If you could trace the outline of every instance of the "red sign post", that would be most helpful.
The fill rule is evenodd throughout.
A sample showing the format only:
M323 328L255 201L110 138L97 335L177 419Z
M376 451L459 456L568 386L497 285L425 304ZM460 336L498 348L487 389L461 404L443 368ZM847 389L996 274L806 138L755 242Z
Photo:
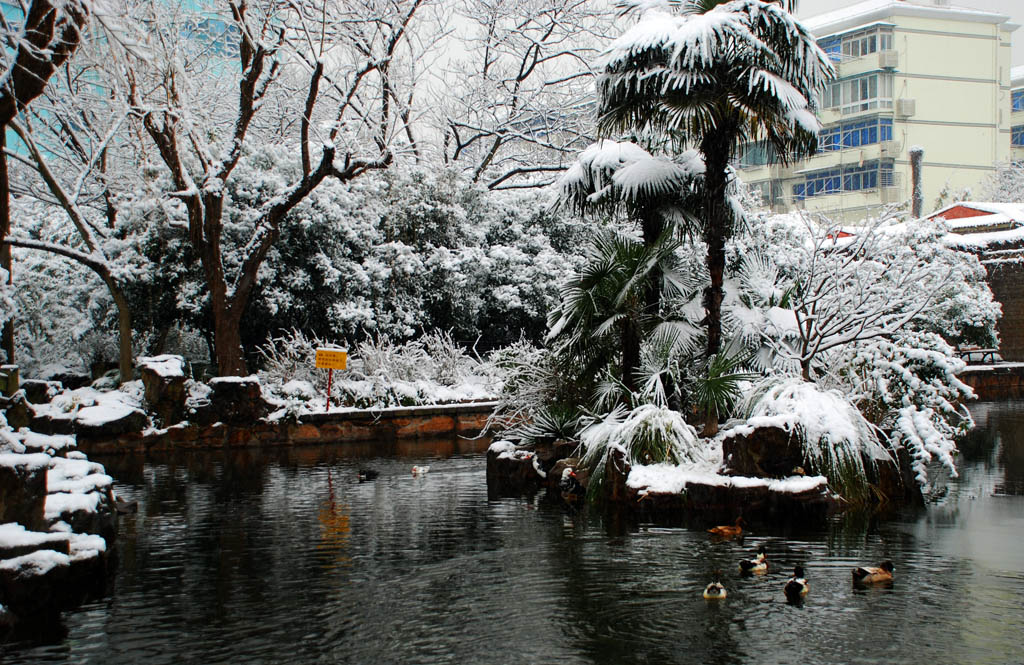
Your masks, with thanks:
M334 369L345 370L347 367L347 352L342 350L334 349L317 348L315 358L315 367L329 370L327 390L325 412L329 410L333 373Z

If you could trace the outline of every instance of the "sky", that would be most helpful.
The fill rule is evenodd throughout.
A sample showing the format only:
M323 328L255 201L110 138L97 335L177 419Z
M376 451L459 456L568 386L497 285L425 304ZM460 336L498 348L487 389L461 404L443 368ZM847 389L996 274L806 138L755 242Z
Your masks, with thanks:
M950 5L1001 13L1010 16L1011 22L1021 25L1012 35L1013 42L1012 51L1012 66L1024 66L1024 0L951 0ZM805 18L855 4L855 0L800 0L798 8L798 17ZM914 0L918 4L929 4L929 0Z

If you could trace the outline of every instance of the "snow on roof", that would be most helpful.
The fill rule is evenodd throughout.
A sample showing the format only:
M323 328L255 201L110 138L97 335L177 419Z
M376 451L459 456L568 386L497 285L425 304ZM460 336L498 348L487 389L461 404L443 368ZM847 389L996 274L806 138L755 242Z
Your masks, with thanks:
M1011 68L1010 73L1011 87L1016 88L1024 87L1024 65Z
M947 18L959 21L991 23L1005 23L1010 19L1009 15L958 6L937 6L933 4L921 4L907 0L865 0L850 6L803 19L802 23L814 34L819 37L845 31L872 23L882 22L894 16L919 16L939 18Z
M951 233L944 237L944 242L949 246L967 249L972 248L983 248L995 245L1002 245L1024 241L1024 226L1007 230L965 234ZM972 218L976 220L984 218Z
M1024 203L989 202L971 201L963 201L950 204L928 215L928 219L936 219L943 216L943 214L952 209L959 207L963 207L972 209L995 215L1004 215L1016 221L1024 222ZM967 219L978 219L976 217Z

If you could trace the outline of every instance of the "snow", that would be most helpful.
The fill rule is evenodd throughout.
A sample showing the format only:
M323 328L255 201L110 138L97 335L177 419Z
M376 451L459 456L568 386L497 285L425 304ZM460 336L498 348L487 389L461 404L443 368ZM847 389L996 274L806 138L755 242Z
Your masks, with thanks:
M256 375L244 376L246 377L236 376L225 376L212 378L208 383L212 387L218 384L243 384L254 383L259 384L261 379Z
M64 534L29 531L22 524L12 523L0 524L0 548L12 548L29 546L36 547L42 547L50 543L61 543L67 541L68 537Z
M43 451L49 453L55 453L61 451L66 451L66 454L70 454L72 449L76 447L76 438L72 435L51 435L43 434L27 430L23 430L19 433L25 446L30 449Z
M15 572L18 577L25 577L45 575L55 568L69 566L72 558L67 555L50 550L39 550L22 556L0 561L0 570Z
M628 487L638 490L640 494L655 493L678 494L684 492L688 484L698 484L729 488L742 488L765 487L771 492L788 493L800 493L819 489L824 490L829 482L824 476L795 476L783 479L724 476L708 470L662 463L653 465L635 465L631 467L627 482Z
M107 544L105 539L99 535L91 534L72 534L70 540L70 557L72 562L80 561L97 557L107 550Z
M137 361L138 367L148 369L161 377L179 377L184 376L185 364L184 358L179 355L164 354L164 355L149 357L139 357Z
M45 506L45 516L47 520L56 520L64 515L81 511L94 513L98 511L103 497L99 492L90 492L86 494L57 492L47 495Z
M0 453L0 465L11 468L24 467L31 470L48 467L52 458L48 455L44 453L32 453L28 454L10 453Z
M75 418L76 422L82 425L95 427L102 426L108 423L120 420L140 410L127 405L119 404L109 403L100 405L87 407L79 409Z

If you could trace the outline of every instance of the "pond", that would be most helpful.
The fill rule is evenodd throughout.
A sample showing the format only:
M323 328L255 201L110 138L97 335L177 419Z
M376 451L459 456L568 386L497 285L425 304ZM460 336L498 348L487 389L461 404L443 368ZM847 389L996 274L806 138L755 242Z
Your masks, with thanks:
M713 542L703 530L640 525L627 528L538 499L487 499L483 443L462 441L199 454L178 457L103 459L124 497L139 500L139 513L121 519L118 566L109 596L66 615L62 633L40 642L4 645L0 663L609 663L1006 663L1024 660L1024 401L975 404L979 430L964 443L959 473L928 508L881 519L850 515L820 527L773 532L754 528L742 541ZM893 588L854 589L849 570L889 558L897 566ZM781 589L796 563L804 564L812 591L800 605L788 605ZM736 564L761 543L766 543L771 569L763 576L740 578ZM730 593L725 601L705 602L700 592L718 568ZM380 472L378 479L359 483L356 471L367 467ZM411 467L426 464L430 473L414 478Z

